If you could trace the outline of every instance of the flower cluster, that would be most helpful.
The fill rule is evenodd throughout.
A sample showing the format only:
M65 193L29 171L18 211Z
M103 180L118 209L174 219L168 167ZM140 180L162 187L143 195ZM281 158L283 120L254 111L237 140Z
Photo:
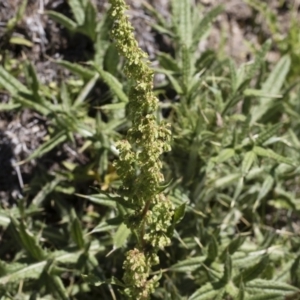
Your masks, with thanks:
M147 260L149 260L143 252L141 252L137 249L134 249L127 252L126 259L124 263L124 268L126 271L124 276L124 280L128 287L124 291L127 296L131 299L136 299L145 300L149 299L149 296L154 290L157 285L157 281L158 277L155 276L149 280L148 277L150 270L151 263Z
M168 229L171 225L172 218L174 213L172 203L161 193L164 177L161 172L162 164L160 157L162 153L170 150L170 143L171 133L168 125L163 122L158 123L155 116L158 105L158 100L153 93L153 72L149 66L148 55L140 49L133 33L133 28L125 13L128 8L123 0L110 0L111 6L109 13L113 22L112 37L120 55L124 56L126 61L124 69L125 74L133 83L129 94L128 117L133 124L127 133L126 139L116 144L120 152L120 156L115 165L122 182L120 192L126 201L136 209L126 217L126 225L137 234L138 239L136 248L128 252L123 266L125 271L123 279L128 287L125 292L130 299L148 299L153 291L157 280L150 278L151 266L158 264L157 250L170 244L170 238L168 234Z

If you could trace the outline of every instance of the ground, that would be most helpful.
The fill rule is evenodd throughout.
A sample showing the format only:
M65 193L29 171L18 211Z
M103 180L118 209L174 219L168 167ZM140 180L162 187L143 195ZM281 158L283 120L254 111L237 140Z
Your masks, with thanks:
M2 45L1 58L3 63L5 57L9 57L11 62L11 68L16 68L21 61L28 60L34 65L41 81L49 84L54 81L61 81L69 75L66 71L57 67L54 60L61 58L71 61L81 61L83 57L87 57L92 54L92 46L88 39L80 35L72 36L63 28L57 24L47 16L46 11L51 9L71 16L66 0L29 0L24 17L15 29L13 36L25 38L33 44L29 47L9 44L5 39L4 30L8 21L14 17L22 0L12 0L0 2L0 45ZM17 114L5 111L0 112L0 197L3 204L9 205L17 199L22 196L22 191L29 182L38 168L43 167L49 169L56 168L59 160L66 157L71 161L76 159L76 149L71 145L65 145L59 150L52 152L41 159L18 165L16 164L27 158L41 143L47 132L47 120L32 111L25 110ZM251 47L259 47L262 41L266 40L271 34L264 17L242 0L203 0L194 2L206 11L215 6L220 4L224 5L224 11L217 19L208 38L199 43L199 52L209 48L215 49L220 47L238 63L251 59ZM160 39L153 31L151 25L154 20L146 11L141 1L131 0L127 2L131 8L129 13L141 47L146 50L154 62L158 50L168 50L168 41ZM300 1L290 1L269 0L264 2L278 16L281 34L286 34L288 30L291 11L299 12ZM164 0L153 0L148 2L166 18L170 17L170 1ZM99 11L99 19L108 6L107 1L99 0L93 0ZM267 58L271 61L276 61L279 56L277 49L272 49ZM0 90L0 103L6 103L10 97L6 92ZM81 157L81 161L87 161L88 157ZM288 7L294 7L290 11Z

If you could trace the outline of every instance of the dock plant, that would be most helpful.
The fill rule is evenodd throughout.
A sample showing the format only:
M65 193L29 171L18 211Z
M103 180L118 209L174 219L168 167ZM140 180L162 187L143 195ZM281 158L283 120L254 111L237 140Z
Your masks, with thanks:
M134 36L133 29L125 13L127 6L123 0L111 0L110 16L113 21L112 37L120 55L124 56L126 60L124 71L126 75L133 83L129 92L128 117L132 124L127 133L126 138L117 144L120 154L119 160L115 164L118 173L123 182L119 192L126 200L132 212L128 213L125 219L126 224L136 236L136 247L128 251L123 266L125 272L123 278L126 285L125 294L131 299L149 299L149 295L153 292L158 280L158 276L150 277L151 267L160 263L157 254L158 250L170 244L170 229L172 225L172 218L174 213L173 206L169 199L161 192L164 181L164 177L161 171L162 165L160 158L162 153L170 150L170 140L171 134L168 124L157 121L155 116L158 106L158 100L153 93L153 72L150 67L147 55L139 46Z

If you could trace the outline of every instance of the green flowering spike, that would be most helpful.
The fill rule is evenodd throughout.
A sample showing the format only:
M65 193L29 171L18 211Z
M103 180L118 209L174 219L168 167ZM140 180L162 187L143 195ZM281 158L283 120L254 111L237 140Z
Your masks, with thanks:
M111 6L109 13L113 23L111 34L119 54L125 57L124 73L133 83L129 93L129 102L127 108L128 117L132 123L132 127L128 130L126 140L119 142L117 146L120 152L119 160L115 163L116 169L122 181L122 185L119 192L128 203L135 207L134 212L125 216L125 224L137 235L137 243L136 248L127 252L123 267L124 271L123 279L127 287L124 292L128 299L144 300L149 299L157 284L158 278L150 276L152 266L160 263L157 254L158 250L170 244L170 238L167 233L172 224L172 218L174 211L172 204L160 191L165 178L161 172L162 164L160 157L163 152L170 151L170 144L171 132L168 124L157 122L154 114L158 107L158 100L153 93L153 72L149 66L148 55L140 49L133 33L133 28L125 13L128 8L123 0L110 0Z
M149 265L151 267L150 258L146 257L144 253L140 252L138 249L134 249L127 252L126 257L124 264L124 268L126 272L123 278L124 282L129 286L124 291L129 299L134 299L145 300L149 299L149 295L154 292L154 290L157 285L157 278L155 275L152 279L148 279L150 271Z

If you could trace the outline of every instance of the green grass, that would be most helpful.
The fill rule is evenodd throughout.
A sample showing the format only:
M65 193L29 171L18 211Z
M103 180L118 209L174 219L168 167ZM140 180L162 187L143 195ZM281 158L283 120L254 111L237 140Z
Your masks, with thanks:
M291 22L292 30L285 38L279 38L277 31L280 25L264 6L260 6L254 1L246 1L266 16L272 31L271 39L264 41L252 62L238 66L231 58L212 49L199 54L196 49L199 40L207 38L211 25L223 8L219 6L199 17L200 8L196 9L187 1L172 0L172 17L169 23L147 4L147 9L157 20L152 29L169 37L173 53L158 53L159 67L154 70L165 78L154 90L154 94L167 101L160 103L156 118L165 120L172 125L172 151L162 156L165 178L170 184L164 191L177 209L185 207L185 215L175 228L172 244L159 252L161 264L153 269L153 274L161 274L160 285L150 299L190 300L213 299L300 299L300 241L299 237L300 183L300 140L299 75L296 69L299 40L296 33L296 23ZM98 22L96 10L88 0L71 0L70 5L73 15L72 19L51 11L47 12L48 16L63 26L72 34L84 34L94 46L94 54L88 61L72 62L62 60L55 62L62 68L70 71L71 75L63 82L44 84L40 81L33 66L22 62L14 69L9 39L1 51L0 89L11 96L9 102L0 104L0 109L18 116L27 109L47 120L47 135L42 144L23 162L56 160L57 168L49 169L41 163L24 188L23 197L16 203L0 209L1 242L0 253L0 299L123 299L122 265L127 251L135 246L135 239L123 222L128 209L117 191L121 183L112 162L118 158L117 142L125 138L127 130L131 125L126 107L131 83L124 74L124 64L109 37L111 22L105 15ZM281 53L280 60L273 65L264 60L268 52L275 45ZM66 145L85 157L84 161L63 154L57 160L57 153L65 151ZM11 37L23 13L21 8L18 16L7 25L7 34ZM99 86L103 92L96 106L91 100L95 91Z

